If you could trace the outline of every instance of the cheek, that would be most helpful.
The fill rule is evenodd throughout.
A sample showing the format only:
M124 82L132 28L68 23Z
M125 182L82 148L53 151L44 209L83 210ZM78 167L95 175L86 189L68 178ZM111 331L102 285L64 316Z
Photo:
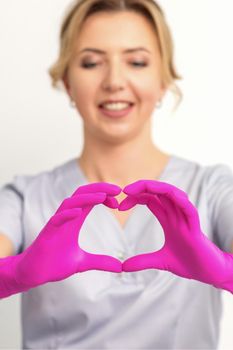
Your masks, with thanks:
M76 103L81 105L85 103L93 97L93 92L95 85L95 83L93 79L93 74L88 74L81 69L72 66L69 72L69 78L71 90L73 97L76 101Z
M96 93L94 89L93 84L89 84L85 82L80 79L77 84L73 84L73 95L76 102L76 105L81 115L84 116L88 114L87 112L91 110L95 104L96 103L95 99Z
M139 103L141 104L141 108L144 110L151 111L155 108L155 105L159 98L159 85L155 79L149 79L146 81L144 80L142 85L142 81L138 87L138 95L140 99Z
M160 90L160 84L159 79L156 79L156 75L152 72L151 74L145 75L136 81L134 81L135 93L137 94L140 104L141 102L144 106L153 107L158 99Z
M88 82L82 81L80 78L79 81L73 85L73 94L75 97L75 101L76 99L77 103L81 103L79 104L85 103L89 100L92 93L91 86L93 85L86 83Z

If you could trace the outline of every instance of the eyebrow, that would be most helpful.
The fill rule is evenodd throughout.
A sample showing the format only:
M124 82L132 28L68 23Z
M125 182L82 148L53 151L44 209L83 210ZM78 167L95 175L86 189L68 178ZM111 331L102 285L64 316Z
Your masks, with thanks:
M94 48L86 48L79 51L79 55L80 54L84 52L92 52L97 53L102 55L106 54L106 52L102 50ZM147 49L143 47L136 47L134 48L129 48L122 51L124 53L129 53L137 51L145 51L149 53L150 54L152 53Z

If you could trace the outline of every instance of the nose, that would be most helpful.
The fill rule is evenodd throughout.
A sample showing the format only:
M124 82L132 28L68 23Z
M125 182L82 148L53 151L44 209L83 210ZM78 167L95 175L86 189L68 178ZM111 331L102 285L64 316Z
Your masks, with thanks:
M124 74L122 68L121 66L120 68L120 64L111 64L106 71L103 81L102 87L103 85L104 90L108 90L112 91L121 90L124 88L125 83Z

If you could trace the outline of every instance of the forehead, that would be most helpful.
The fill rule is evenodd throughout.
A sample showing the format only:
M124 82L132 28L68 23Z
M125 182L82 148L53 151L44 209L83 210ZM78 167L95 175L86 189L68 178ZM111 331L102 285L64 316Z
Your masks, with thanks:
M113 13L102 12L94 14L87 18L83 24L75 46L80 49L86 46L95 46L112 49L122 47L122 48L130 46L144 46L151 50L156 47L157 49L157 37L154 29L151 23L142 15L128 11L123 11L125 12Z

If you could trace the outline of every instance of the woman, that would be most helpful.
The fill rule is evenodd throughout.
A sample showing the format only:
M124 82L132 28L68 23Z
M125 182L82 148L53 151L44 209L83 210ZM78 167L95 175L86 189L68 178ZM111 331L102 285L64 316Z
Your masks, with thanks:
M2 187L0 194L0 222L2 257L0 268L2 297L23 291L22 304L23 348L162 349L217 348L221 310L221 289L231 290L232 279L227 286L216 278L222 275L221 263L228 261L231 270L233 234L231 224L233 189L233 176L229 167L221 164L206 166L162 151L153 143L151 135L151 120L153 111L159 107L167 90L171 89L181 99L181 94L174 81L180 78L174 67L172 38L162 9L153 0L82 0L74 3L67 13L61 28L61 42L59 58L49 71L54 86L62 82L74 108L78 111L83 121L84 143L80 156L50 170L33 176L16 176L13 182ZM171 247L178 249L172 254L172 250L155 262L155 255L148 254L142 258L139 254L162 250L168 238ZM193 220L186 244L184 224L188 219ZM173 202L165 195L173 191ZM163 264L162 259L169 260L170 265ZM181 215L182 202L186 216ZM194 209L198 210L201 228L198 224L198 216Z

